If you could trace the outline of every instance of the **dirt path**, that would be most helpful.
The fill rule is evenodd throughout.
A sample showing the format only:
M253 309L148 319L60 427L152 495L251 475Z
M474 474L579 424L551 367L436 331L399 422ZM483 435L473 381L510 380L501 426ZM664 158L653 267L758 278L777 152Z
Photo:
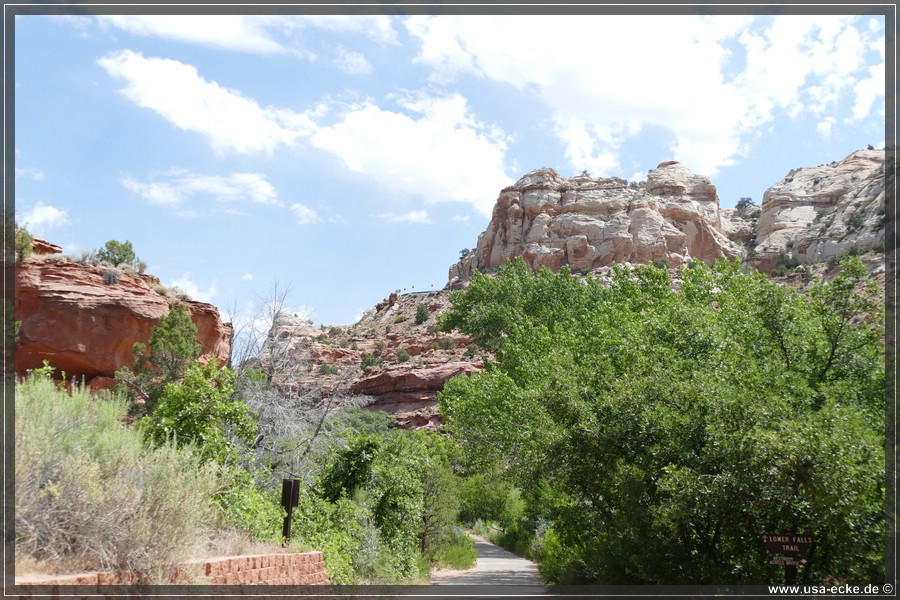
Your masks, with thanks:
M478 554L476 565L471 569L459 571L455 570L441 570L433 572L431 576L431 584L436 585L499 585L542 586L537 567L534 563L497 546L474 534L470 534L475 541L475 547Z

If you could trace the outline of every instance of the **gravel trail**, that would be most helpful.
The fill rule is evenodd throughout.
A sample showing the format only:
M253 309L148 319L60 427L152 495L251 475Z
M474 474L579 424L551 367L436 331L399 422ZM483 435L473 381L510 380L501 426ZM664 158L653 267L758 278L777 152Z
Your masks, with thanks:
M478 554L478 558L475 566L467 570L441 570L433 572L431 576L432 585L497 585L542 586L537 567L534 563L489 542L481 537L474 534L470 534L475 541L475 547Z

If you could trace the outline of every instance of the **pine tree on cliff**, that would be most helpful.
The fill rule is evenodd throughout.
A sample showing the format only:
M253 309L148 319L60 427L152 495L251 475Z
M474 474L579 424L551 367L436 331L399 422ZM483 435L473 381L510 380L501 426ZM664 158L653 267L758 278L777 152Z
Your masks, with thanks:
M134 370L124 367L116 372L116 379L125 386L134 398L133 412L140 414L148 414L152 413L166 384L181 380L189 366L199 358L201 346L196 340L197 328L192 321L183 304L179 304L162 318L158 326L153 330L149 343L149 354L144 343L135 343L133 347L134 361Z

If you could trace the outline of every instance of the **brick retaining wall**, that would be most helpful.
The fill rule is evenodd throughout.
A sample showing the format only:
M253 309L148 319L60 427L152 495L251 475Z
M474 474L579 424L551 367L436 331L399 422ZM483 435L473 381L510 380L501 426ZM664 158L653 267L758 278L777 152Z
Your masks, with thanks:
M223 557L194 561L181 565L176 572L176 581L202 584L225 585L326 585L330 584L321 551L300 553L282 553ZM35 585L48 586L71 585L105 585L138 583L128 574L118 575L106 572L93 572L70 575L39 577L16 578L15 585Z

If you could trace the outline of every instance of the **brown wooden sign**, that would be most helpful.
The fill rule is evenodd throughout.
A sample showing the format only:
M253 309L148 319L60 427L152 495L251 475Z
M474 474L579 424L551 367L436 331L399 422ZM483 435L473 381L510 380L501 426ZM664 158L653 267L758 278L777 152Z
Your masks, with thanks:
M813 542L812 536L800 534L763 534L762 541L769 552L781 555L807 556L812 546Z

